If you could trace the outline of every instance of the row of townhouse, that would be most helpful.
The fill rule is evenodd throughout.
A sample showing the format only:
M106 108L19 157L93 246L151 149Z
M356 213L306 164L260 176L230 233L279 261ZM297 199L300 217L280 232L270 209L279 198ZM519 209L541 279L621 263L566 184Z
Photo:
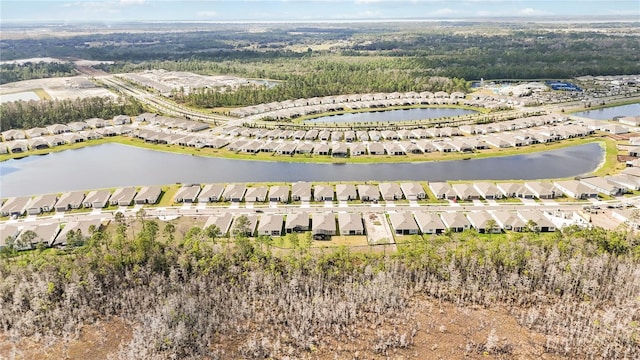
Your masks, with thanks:
M552 221L541 211L534 210L512 211L475 211L466 213L460 212L440 212L440 213L424 211L389 213L390 224L396 235L435 234L440 234L446 231L459 232L470 229L474 229L480 233L496 233L505 230L519 232L530 230L540 232L554 232L556 228Z
M99 129L107 127L112 127L125 125L131 123L131 118L126 115L119 115L110 120L106 120L99 118L94 118L83 121L73 122L66 124L54 124L44 127L37 127L25 130L21 129L11 129L1 132L3 141L20 140L24 140L30 138L35 138L50 135L57 135L72 132L79 132L84 130Z
M66 192L59 196L52 194L39 195L32 198L31 196L14 197L6 199L0 208L0 215L5 216L20 216L24 214L35 215L54 211L63 212L75 209L86 208L92 208L97 209L104 208L110 205L115 206L128 206L133 203L141 205L148 204L155 204L160 197L162 190L160 186L149 186L142 187L139 191L134 187L119 188L112 192L109 190L96 190L86 193L83 191Z
M338 95L334 96L316 97L307 99L287 100L238 108L230 111L230 115L238 117L244 117L261 114L274 113L281 111L293 110L292 113L299 114L304 114L312 108L315 107L349 104L349 108L353 108L372 107L362 105L368 103L372 103L378 106L396 106L418 104L436 102L442 103L446 100L452 100L456 101L465 97L465 94L461 92L448 93L440 91L435 93L427 91L418 93L413 91L402 93L398 92L388 93L364 94Z
M341 212L337 214L330 212L315 212L311 213L303 211L285 214L264 214L260 216L253 214L248 214L234 216L229 213L211 216L206 220L205 227L214 226L218 229L218 236L225 236L241 234L247 236L282 236L289 233L297 233L310 231L315 238L324 238L336 235L365 235L365 230L361 213L353 213ZM246 222L236 222L240 216L246 217Z
M75 236L79 233L82 237L86 238L90 237L93 231L100 230L103 224L99 219L83 220L71 221L64 223L57 222L53 223L32 225L26 224L26 225L15 223L0 223L0 249L7 246L7 240L13 240L17 246L17 250L26 250L36 248L40 243L50 247L55 246L65 246L70 236ZM28 231L33 232L32 237L25 239L28 243L21 241L20 237Z

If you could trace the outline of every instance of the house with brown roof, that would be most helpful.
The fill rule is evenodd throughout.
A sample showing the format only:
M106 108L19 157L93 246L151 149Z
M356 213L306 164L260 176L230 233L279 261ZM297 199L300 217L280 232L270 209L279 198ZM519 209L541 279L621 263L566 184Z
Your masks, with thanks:
M501 199L503 196L502 192L499 190L495 184L488 182L473 182L473 186L477 191L483 198L488 200Z
M207 220L204 226L204 230L210 226L214 225L218 228L220 236L228 236L229 231L231 227L231 225L233 218L232 213L227 212L217 215L210 216Z
M58 200L55 205L55 211L62 212L67 211L73 209L78 209L82 207L83 201L85 197L85 193L81 191L72 192L64 193Z
M337 184L335 188L336 188L336 198L340 201L349 201L356 200L357 196L357 193L355 185L351 184Z
M42 213L47 212L53 211L58 197L54 194L48 194L46 195L40 195L33 198L29 203L27 207L27 213L31 215L37 215Z
M159 186L148 186L140 189L134 198L134 204L156 204L159 199L163 189Z
M88 208L100 209L106 207L109 203L109 199L111 196L111 192L108 190L96 190L88 193L83 202L83 207Z
M422 185L416 182L407 182L399 184L404 196L408 200L421 200L426 198L426 193Z
M243 200L246 189L246 185L242 184L230 184L226 186L226 187L223 193L223 197L224 201L239 202Z

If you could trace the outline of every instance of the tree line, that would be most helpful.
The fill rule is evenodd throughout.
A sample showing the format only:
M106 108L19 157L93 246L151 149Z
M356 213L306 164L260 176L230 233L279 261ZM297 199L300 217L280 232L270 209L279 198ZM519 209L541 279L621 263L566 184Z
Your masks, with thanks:
M8 102L0 105L0 126L3 130L14 129L26 129L45 126L58 123L65 124L97 117L107 119L123 114L128 115L138 115L144 111L142 105L133 98L122 98L116 99L105 97L92 97L90 98L79 98L74 100L68 99L63 100L31 101L26 102L22 101Z
M71 76L76 74L73 64L53 62L52 63L42 62L34 63L29 62L22 64L16 64L10 63L0 64L0 84L4 84L14 82L33 79L37 79L53 77L58 77Z

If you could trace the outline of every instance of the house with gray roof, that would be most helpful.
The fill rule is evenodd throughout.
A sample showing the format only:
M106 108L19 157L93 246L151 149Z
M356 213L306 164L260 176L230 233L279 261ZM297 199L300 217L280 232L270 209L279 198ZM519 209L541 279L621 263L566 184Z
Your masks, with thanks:
M375 142L371 142L369 143L368 144L368 153L371 155L384 155L386 151L385 148L382 143Z
M248 187L245 194L245 202L262 202L266 201L267 197L268 189L266 186L258 186L256 187Z
M475 211L467 213L467 217L472 227L476 229L480 233L497 233L501 232L501 228L500 228L495 220L488 212L484 211ZM495 223L491 226L491 222Z
M255 235L258 221L258 217L253 214L245 214L234 218L231 229L232 233L236 233L240 231L244 231L244 235L249 237L253 237ZM238 220L240 216L244 216L248 219L246 229L238 229L239 224Z
M410 212L397 212L389 214L389 218L391 225L394 230L396 235L411 235L419 233L419 228L413 216Z
M524 210L522 211L518 211L518 215L527 225L531 220L535 225L532 231L543 232L553 232L556 230L555 226L549 219L545 217L542 211L538 210Z
M100 209L106 207L109 203L109 199L111 196L111 192L108 190L95 190L89 192L83 201L83 208L89 208Z
M452 187L448 183L444 182L428 182L428 186L434 195L438 199L443 199L454 200L457 196Z
M414 215L417 224L420 230L424 234L440 234L445 232L446 228L441 218L437 213L422 211L417 211Z
M220 236L228 236L229 231L231 227L231 224L233 219L233 215L229 212L225 212L218 215L214 215L209 217L204 226L204 230L210 226L215 225L219 230Z
M200 193L201 189L199 184L184 184L179 188L174 197L174 202L179 203L194 203L197 201L199 193Z
M26 138L26 134L24 130L18 129L10 129L2 132L2 136L4 140L4 141L21 140L27 139Z
M313 154L318 155L325 155L325 156L330 154L331 148L328 144L324 143L315 144L315 145L313 149Z
M461 232L471 228L471 225L469 221L464 215L463 213L459 212L445 212L441 214L441 218L445 226L453 232Z
M127 187L125 188L120 188L116 189L109 200L111 205L126 206L130 206L136 194L136 189L133 187Z
M338 214L338 222L341 235L364 235L364 227L361 214L359 213L346 213L342 212Z
M313 235L330 236L336 235L336 221L334 213L326 212L328 213L313 213L311 217L312 228L311 230Z
M14 240L16 239L20 232L19 228L17 223L14 224L3 222L0 225L0 249L4 249L7 245L6 241L7 239Z
M280 214L265 214L260 217L260 219L257 230L259 235L274 236L281 236L283 233L284 215Z
M602 177L591 177L587 178L583 178L579 181L585 185L598 192L611 196L615 196L619 195L623 193L623 187L617 184L608 181Z
M349 155L349 146L345 143L334 143L331 148L331 152L333 157L348 157Z
M48 245L53 246L62 246L67 245L67 241L68 237L71 232L80 232L81 236L88 238L92 235L90 230L92 227L95 231L100 230L102 224L100 219L90 219L88 220L71 221L65 224L64 228L57 234L53 242Z
M374 201L378 201L380 198L380 194L379 189L377 186L365 184L359 184L357 187L357 191L359 195L360 200L363 202Z
M640 178L625 174L615 174L617 175L607 176L604 178L609 182L616 184L621 187L631 190L635 191L640 190Z
M269 188L268 194L268 198L270 202L275 202L288 203L289 201L290 186L286 185L276 185Z
M500 199L504 196L500 191L495 184L488 182L473 182L473 186L477 191L483 198L489 200Z
M31 215L36 215L54 210L54 207L57 201L57 196L54 194L48 194L46 195L41 195L37 196L31 201L27 207L27 213Z
M198 196L198 203L219 202L225 189L224 185L218 184L206 184L200 192Z
M496 186L501 192L504 196L504 197L513 198L517 197L520 193L523 186L521 183L508 183L506 182L504 183L500 182L502 183L497 183Z
M311 183L307 182L297 182L292 184L291 189L291 197L292 201L311 201L312 197L311 187Z
M149 186L141 188L134 198L134 202L137 204L155 204L159 199L163 189L159 186Z
M334 193L333 186L329 185L315 185L314 188L314 200L319 202L320 201L333 201L334 199Z
M502 229L517 232L523 232L526 228L526 222L515 213L503 210L498 210L491 213L498 226Z
M365 144L358 142L356 143L351 143L349 146L350 155L353 156L359 156L366 155L366 148Z
M523 184L528 189L539 199L553 199L562 195L555 187L552 182L536 181L528 181Z
M310 227L310 218L309 213L302 211L298 211L287 214L285 224L285 229L286 233L298 232L302 232L309 231Z
M340 201L349 201L356 200L357 198L357 193L355 185L351 184L337 184L335 188L336 188L336 198Z
M378 186L383 199L386 201L401 200L403 196L402 190L398 184L394 183L385 182L378 185Z
M399 184L404 196L408 200L421 200L426 198L426 193L422 185L416 182L407 182Z
M81 191L72 192L64 193L58 200L55 205L55 211L62 212L67 211L73 209L79 209L82 205L85 197L85 193Z
M566 195L572 197L576 199L580 199L597 198L597 191L589 187L585 184L577 180L564 180L562 181L555 181L554 184L556 188Z
M44 135L49 135L50 133L47 129L39 127L29 129L25 130L26 135L30 138L40 137Z
M53 244L61 228L59 223L52 223L48 224L28 225L21 230L19 237L27 231L33 231L36 235L31 242L31 248L35 248L39 243L47 244L45 245Z
M239 202L243 200L246 189L246 185L242 184L230 184L226 186L226 187L223 193L223 197L224 201Z
M467 200L465 201L474 200L479 200L480 196L479 192L474 188L472 184L464 183L457 183L452 185L453 190L457 195L460 200Z
M53 124L46 127L46 129L52 134L61 134L66 133L72 131L70 127L66 125L62 124Z

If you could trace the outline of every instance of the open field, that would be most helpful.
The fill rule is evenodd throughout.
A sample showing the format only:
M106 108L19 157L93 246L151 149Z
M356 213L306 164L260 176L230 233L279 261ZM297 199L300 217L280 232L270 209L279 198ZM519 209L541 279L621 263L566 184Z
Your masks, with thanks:
M48 99L44 94L47 94L49 99L57 100L83 98L98 97L109 97L116 98L117 96L105 88L96 86L88 77L82 76L77 76L73 77L68 77L28 80L0 85L0 95L28 92L35 92L41 99Z

